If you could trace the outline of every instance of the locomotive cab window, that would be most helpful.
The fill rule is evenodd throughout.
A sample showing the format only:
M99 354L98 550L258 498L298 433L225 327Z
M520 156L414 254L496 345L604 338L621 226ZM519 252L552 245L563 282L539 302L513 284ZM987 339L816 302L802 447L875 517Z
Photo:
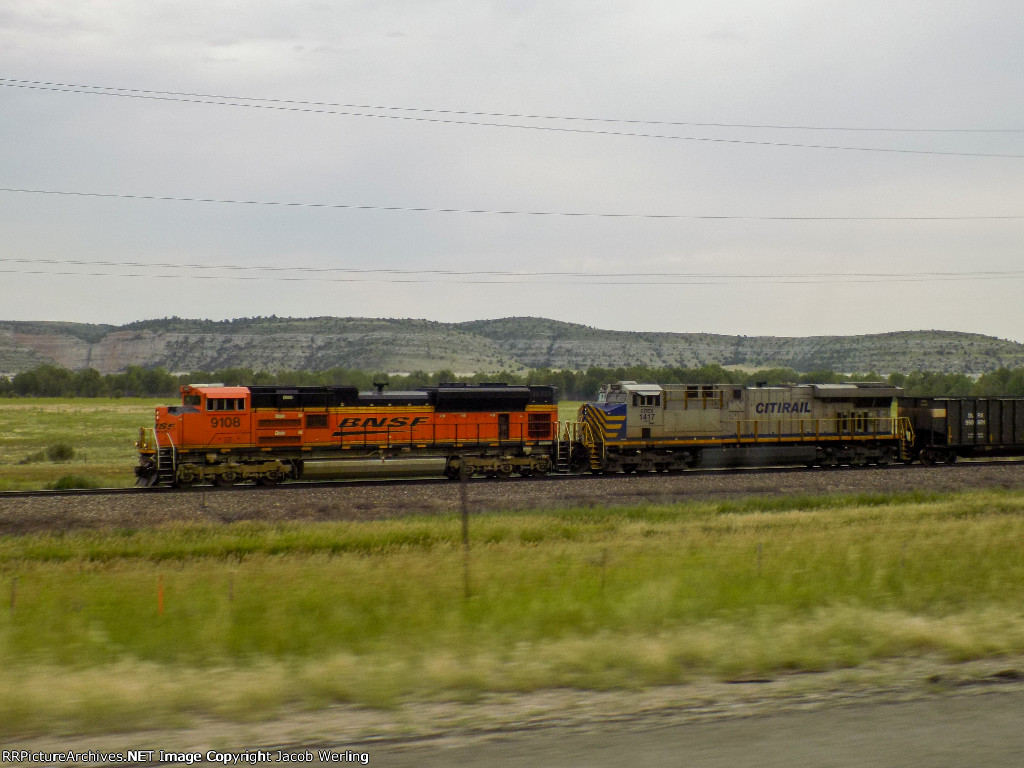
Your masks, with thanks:
M655 407L660 406L661 399L660 395L645 395L633 394L633 405L636 406Z
M245 398L208 398L206 402L206 407L207 411L241 411L245 409Z
M193 406L197 407L201 405L201 395L186 395L183 399L183 405L188 406Z

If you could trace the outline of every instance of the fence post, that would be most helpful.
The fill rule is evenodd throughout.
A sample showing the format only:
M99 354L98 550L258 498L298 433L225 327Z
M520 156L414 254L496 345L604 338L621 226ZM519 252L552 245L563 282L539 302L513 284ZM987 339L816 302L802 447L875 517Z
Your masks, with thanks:
M462 528L463 560L464 599L468 600L471 596L470 581L470 549L468 503L468 494L467 487L468 479L465 472L460 472L459 493L460 497Z

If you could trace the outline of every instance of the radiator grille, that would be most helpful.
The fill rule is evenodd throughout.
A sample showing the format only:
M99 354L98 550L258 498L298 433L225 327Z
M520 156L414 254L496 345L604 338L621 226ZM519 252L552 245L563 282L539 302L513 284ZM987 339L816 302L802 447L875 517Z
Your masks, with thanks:
M284 419L259 419L258 424L258 428L263 429L273 429L294 428L301 427L301 419L295 418L288 418Z

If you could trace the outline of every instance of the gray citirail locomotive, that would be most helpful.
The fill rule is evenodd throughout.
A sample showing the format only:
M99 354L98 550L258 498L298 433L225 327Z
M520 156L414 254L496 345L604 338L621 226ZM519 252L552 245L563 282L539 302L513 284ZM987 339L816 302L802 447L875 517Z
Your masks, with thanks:
M897 399L901 389L881 383L867 382L747 387L727 384L661 385L625 381L603 386L597 400L582 405L578 420L584 423L591 472L673 471L698 466L728 466L796 463L824 466L878 464L909 458L914 435L908 418L899 417Z

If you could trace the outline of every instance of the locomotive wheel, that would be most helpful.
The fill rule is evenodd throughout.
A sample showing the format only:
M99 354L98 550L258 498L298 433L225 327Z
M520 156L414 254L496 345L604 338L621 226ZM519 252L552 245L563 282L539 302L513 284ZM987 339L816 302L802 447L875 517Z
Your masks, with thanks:
M570 473L575 474L580 474L586 471L590 466L590 455L586 448L580 445L575 445L570 456Z
M286 479L287 475L281 471L275 470L271 470L259 476L256 481L257 485L266 487L278 485Z
M175 479L173 483L174 487L182 489L188 489L195 483L198 478L191 467L185 467L181 473Z

